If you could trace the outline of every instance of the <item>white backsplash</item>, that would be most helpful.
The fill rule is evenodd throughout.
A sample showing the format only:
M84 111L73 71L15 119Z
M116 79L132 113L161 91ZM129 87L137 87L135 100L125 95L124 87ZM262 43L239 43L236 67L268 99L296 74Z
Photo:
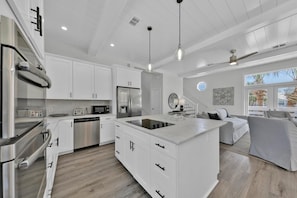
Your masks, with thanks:
M70 115L72 115L74 107L75 108L83 108L85 112L85 114L91 114L91 106L96 105L110 105L110 110L112 109L111 105L111 101L98 101L80 100L47 100L46 103L46 108L47 116L51 114L66 113Z

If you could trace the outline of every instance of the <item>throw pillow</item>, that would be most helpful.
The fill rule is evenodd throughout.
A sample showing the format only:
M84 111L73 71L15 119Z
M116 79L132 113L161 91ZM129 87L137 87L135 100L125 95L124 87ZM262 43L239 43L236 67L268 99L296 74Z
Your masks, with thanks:
M219 115L220 120L224 120L224 118L228 117L228 114L226 109L222 108L216 110L218 113L218 117Z
M219 120L220 120L220 119L217 113L208 113L210 119Z

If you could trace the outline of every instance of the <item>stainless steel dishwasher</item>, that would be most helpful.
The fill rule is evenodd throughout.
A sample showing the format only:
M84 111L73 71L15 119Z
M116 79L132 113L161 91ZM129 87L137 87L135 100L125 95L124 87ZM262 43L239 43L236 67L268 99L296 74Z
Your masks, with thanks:
M74 149L77 149L95 145L99 145L100 129L100 118L98 117L90 117L86 118L80 118L74 119Z

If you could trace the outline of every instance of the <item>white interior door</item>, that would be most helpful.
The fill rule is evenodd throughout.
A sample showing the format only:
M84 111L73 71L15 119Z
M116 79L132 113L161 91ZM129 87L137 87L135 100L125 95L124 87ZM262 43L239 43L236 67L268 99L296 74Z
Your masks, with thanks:
M152 115L157 114L161 114L162 110L161 112L162 95L161 88L155 88L151 89L151 113Z

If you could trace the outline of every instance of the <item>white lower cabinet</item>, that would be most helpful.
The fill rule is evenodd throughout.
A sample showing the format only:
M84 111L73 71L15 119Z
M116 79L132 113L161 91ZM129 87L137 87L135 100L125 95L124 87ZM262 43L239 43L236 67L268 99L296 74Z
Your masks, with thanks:
M59 137L58 130L56 130L57 124L57 122L52 122L54 123L48 122L47 125L48 123L47 129L51 131L52 135L51 141L50 141L49 145L46 150L46 159L47 165L46 169L47 174L46 175L47 179L46 188L44 195L44 198L46 198L51 197L52 189L53 187L55 174L57 165L59 148Z
M113 116L100 116L100 145L102 145L110 143L115 141L115 129L114 122L115 116L111 115Z
M115 155L117 158L127 169L144 189L154 198L177 198L184 197L188 198L207 197L218 182L217 178L219 171L219 129L214 129L200 134L187 141L180 144L175 144L165 140L143 132L134 128L115 121L116 128Z
M60 121L58 126L59 136L59 155L63 154L72 153L74 150L74 141L73 124L73 119L69 119L71 120L62 120Z
M57 166L58 157L59 155L73 152L73 119L68 119L70 120L56 120L48 121L47 124L47 129L51 131L52 135L51 141L50 141L49 145L46 150L47 172L47 179L46 190L44 194L44 198L50 198L51 196L53 186L54 182L55 174Z

